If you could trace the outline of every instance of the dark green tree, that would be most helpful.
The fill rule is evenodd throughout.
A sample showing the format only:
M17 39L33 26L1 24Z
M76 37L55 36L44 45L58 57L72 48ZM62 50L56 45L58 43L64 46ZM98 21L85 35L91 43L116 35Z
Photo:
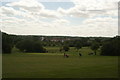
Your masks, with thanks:
M120 48L119 50L120 44L120 36L116 36L118 37L115 37L111 39L108 41L104 42L104 43L101 49L101 55L115 56L120 56Z
M93 42L91 46L91 48L94 52L96 56L96 53L99 47L99 44L97 42Z
M2 53L7 53L7 54L11 53L13 46L14 46L12 37L9 35L5 33L2 33Z
M46 48L45 50L39 42L36 42L32 40L24 39L26 40L23 40L17 43L16 47L22 51L23 52L31 52L44 53L46 52Z
M62 50L66 52L66 51L70 51L68 50L70 49L68 45L64 45L62 48ZM61 50L61 49L60 48L60 50Z
M75 43L75 47L77 50L78 52L80 48L81 50L82 46L80 41L76 41Z

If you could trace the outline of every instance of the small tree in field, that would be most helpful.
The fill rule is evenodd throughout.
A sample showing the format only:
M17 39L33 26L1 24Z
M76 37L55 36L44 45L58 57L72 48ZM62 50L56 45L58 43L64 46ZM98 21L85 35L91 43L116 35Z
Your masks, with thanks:
M60 48L60 52L64 51L66 51L64 52L69 51L70 47L69 49L69 46L65 45L64 46Z
M63 47L64 52L65 51L69 51L69 46L65 45Z
M78 52L79 50L79 49L83 48L82 47L81 43L78 41L76 41L75 46L75 47L77 50Z
M91 45L91 48L94 52L96 56L96 51L98 50L99 46L100 45L96 42Z

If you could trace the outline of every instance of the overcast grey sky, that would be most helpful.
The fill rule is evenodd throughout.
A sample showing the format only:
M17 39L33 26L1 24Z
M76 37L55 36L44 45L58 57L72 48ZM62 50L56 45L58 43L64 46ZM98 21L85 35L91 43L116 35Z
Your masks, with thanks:
M1 30L8 33L26 35L48 35L67 36L85 36L83 37L90 36L97 36L112 37L118 35L118 1L120 0L67 0L65 1L63 0L56 2L54 0L50 2L50 0L45 2L42 0L2 0L2 5L0 5L0 14L1 18L0 20L1 26Z

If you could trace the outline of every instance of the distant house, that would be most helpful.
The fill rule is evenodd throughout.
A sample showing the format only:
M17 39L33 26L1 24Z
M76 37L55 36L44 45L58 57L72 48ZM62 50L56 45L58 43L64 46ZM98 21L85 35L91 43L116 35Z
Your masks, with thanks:
M62 40L58 38L52 38L50 41L57 42Z
M89 38L89 40L93 41L94 40L96 39L94 38Z
M72 40L71 38L67 38L55 37L47 38L49 37L43 37L43 36L38 39L41 41L47 41L58 42L62 42Z
M70 40L69 38L63 39L65 38L53 38L49 41L58 42L60 42L58 41L62 42Z

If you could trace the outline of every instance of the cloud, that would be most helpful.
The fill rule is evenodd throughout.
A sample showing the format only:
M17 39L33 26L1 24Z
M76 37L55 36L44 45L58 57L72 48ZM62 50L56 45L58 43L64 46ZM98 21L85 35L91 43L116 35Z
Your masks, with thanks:
M56 10L52 10L46 9L44 5L36 0L19 0L21 1L12 2L5 5L1 6L0 13L0 17L1 15L2 19L0 22L0 24L1 22L3 27L2 30L3 30L10 33L22 34L26 34L33 35L31 34L40 35L58 35L85 36L114 36L119 33L117 33L118 26L117 25L117 18L115 18L117 15L117 10L116 1L110 0L111 1L105 0L106 1L100 0L73 0L74 4L76 5L71 8L67 9L65 9L60 7ZM76 19L76 17L79 24L74 23L74 19ZM82 18L83 20L80 19Z
M96 23L100 23L104 22L105 23L106 22L110 24L113 23L117 23L118 19L110 17L102 17L104 18L100 17L96 17L98 18L92 18L88 19L83 22L84 24L88 24L92 23L92 24Z
M44 10L46 9L42 10L38 12L34 12L33 15L36 15L40 17L47 18L60 18L62 16L60 14L53 10Z
M13 2L6 4L8 6L3 6L2 9L3 14L12 15L13 17L13 15L17 16L15 15L20 16L21 16L25 18L32 18L33 19L45 17L43 18L56 18L60 17L56 15L58 14L54 11L46 10L43 5L36 0L21 0L17 2ZM19 9L14 9L17 8Z
M12 16L13 17L18 16L29 19L32 18L30 19L34 19L34 17L29 13L23 12L15 9L11 7L2 6L0 10L1 12L1 14L8 16Z
M76 17L89 17L89 13L88 15L87 11L83 11L78 9L77 7L74 7L66 10L62 8L58 8L57 12L58 11L62 16L70 16L73 17L71 16Z
M36 0L19 0L21 1L17 2L8 3L7 6L14 7L15 7L19 8L21 12L19 12L19 14L23 14L23 12L25 12L30 15L29 17L33 16L31 15L36 16L37 14L37 16L45 18L60 18L65 16L80 17L85 17L85 18L97 16L99 15L100 16L117 16L117 0L114 1L110 0L111 1L106 0L102 1L104 0L91 0L93 1L89 0L72 0L72 1L75 5L75 6L71 8L66 10L60 7L56 10L58 11L53 10L49 10L45 9L44 5L43 5L39 2ZM13 12L15 12L14 10Z
M93 17L99 15L110 15L111 17L111 15L116 13L115 9L116 11L118 8L118 4L116 3L120 0L71 0L74 2L75 6L74 8L76 8L78 10L83 11L87 11L87 15L88 13L90 17L92 14Z
M68 10L67 13L68 15L78 17L89 17L89 15L87 11L83 11L76 8L72 8Z
M45 7L41 3L36 0L20 0L19 2L12 2L12 3L8 3L7 6L10 6L10 7L16 7L19 8L19 11L26 13L32 16L32 15L37 17L38 16L38 17L44 17L44 18L59 18L61 16L59 15L60 14L53 10L47 10L47 9L45 9ZM36 15L38 15L36 16Z
M68 14L65 12L68 12L64 9L60 7L57 9L57 12L63 15L64 15Z
M32 12L35 11L35 12L39 10L44 9L44 6L40 3L35 0L20 0L19 2L15 2L7 4L7 6L16 7L21 8L28 11Z
M59 24L57 23L62 24L69 24L69 21L64 19L60 19L53 21L53 23L56 23Z
M73 2L76 6L77 7L82 10L106 10L117 9L117 2L120 0L72 0Z
M9 7L6 7L2 6L1 9L1 13L8 15L16 15L17 11L16 12L13 8Z
M118 2L117 4L118 0L72 0L72 1L75 5L75 6L71 8L66 10L62 8L58 8L58 12L62 14L63 15L67 15L77 17L94 17L99 15L100 16L117 16L116 12L117 13L118 6Z
M118 34L118 19L117 18L107 17L102 18L101 16L101 18L99 17L92 19L91 18L84 21L82 25L83 27L84 25L84 29L81 30L87 29L85 30L89 32L87 32L88 34L89 35L102 36L102 35L107 36L109 35L111 37L112 36L116 36L114 35Z

